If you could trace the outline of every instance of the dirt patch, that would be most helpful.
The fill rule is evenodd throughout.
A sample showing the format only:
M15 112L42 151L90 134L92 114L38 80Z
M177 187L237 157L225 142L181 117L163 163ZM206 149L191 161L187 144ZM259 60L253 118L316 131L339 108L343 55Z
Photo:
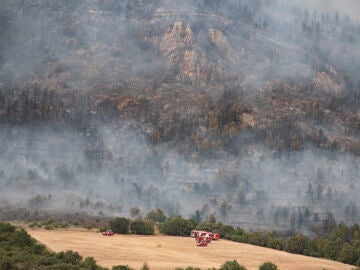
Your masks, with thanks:
M191 266L198 267L205 269L213 267L217 268L227 260L236 260L243 265L249 270L257 270L259 266L264 262L269 261L276 263L281 270L320 270L324 269L331 270L349 270L354 267L347 265L323 259L318 259L244 244L237 243L225 240L214 241L207 247L196 247L194 239L190 238L163 236L159 235L153 236L117 235L110 237L106 237L94 231L62 230L49 231L43 230L27 230L33 237L47 246L55 252L70 250L78 251L84 257L92 256L101 265L110 268L115 265L125 265L127 264L136 269L140 269L145 262L149 265L150 269L163 270L171 270L177 267L184 267Z

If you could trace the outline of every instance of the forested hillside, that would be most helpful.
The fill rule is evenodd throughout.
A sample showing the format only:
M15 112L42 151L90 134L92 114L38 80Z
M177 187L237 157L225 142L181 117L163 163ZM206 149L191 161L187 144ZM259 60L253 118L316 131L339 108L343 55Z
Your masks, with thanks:
M199 221L207 220L211 214L223 222L235 225L297 230L306 232L323 222L354 224L360 220L358 206L360 165L360 49L360 20L356 1L347 0L340 4L336 1L232 0L228 1L210 0L153 0L149 1L81 0L70 1L16 0L0 2L0 205L3 213L14 208L78 211L106 215L127 214L135 205L143 213L158 207L170 216L181 214Z

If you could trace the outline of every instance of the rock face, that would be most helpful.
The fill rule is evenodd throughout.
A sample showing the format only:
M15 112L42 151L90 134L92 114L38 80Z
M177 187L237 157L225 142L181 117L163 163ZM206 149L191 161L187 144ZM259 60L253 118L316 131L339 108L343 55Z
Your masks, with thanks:
M334 80L332 79L330 75L324 72L317 72L313 81L316 90L320 92L320 91L326 94L336 96L341 96L342 93L343 95L343 90L339 84Z
M193 41L193 34L191 29L188 25L185 29L181 21L178 21L173 24L173 26L170 26L168 31L162 38L160 44L160 50L163 56L167 57L174 53L177 49L181 49L181 50L192 45Z
M214 28L210 28L209 31L209 38L211 42L220 52L225 58L234 64L238 61L238 57L236 52L234 48L233 48L224 34L219 30Z
M193 85L200 85L205 86L207 83L222 80L224 72L221 58L210 61L207 56L207 52L201 49L201 47L195 38L190 25L185 26L181 21L177 21L173 25L169 27L168 32L162 37L159 45L159 49L163 57L166 58L166 69L169 74L175 75L178 80L182 81L189 82ZM219 31L209 36L210 40L218 45L220 50L222 50L230 47L226 39L222 34L219 36L220 31Z

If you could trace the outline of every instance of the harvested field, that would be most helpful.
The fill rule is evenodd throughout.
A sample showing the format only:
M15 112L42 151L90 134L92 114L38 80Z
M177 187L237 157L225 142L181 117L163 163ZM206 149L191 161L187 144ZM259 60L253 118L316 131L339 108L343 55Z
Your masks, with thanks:
M35 230L29 229L28 231L33 237L47 246L47 247L56 252L70 250L78 251L84 257L90 256L95 258L100 265L110 268L115 265L128 265L136 269L140 269L146 261L151 270L172 270L178 267L185 267L190 266L199 267L203 269L214 267L218 268L223 263L228 260L236 260L241 264L247 267L248 270L257 270L262 263L268 261L274 262L278 265L280 270L349 270L355 267L323 259L318 259L254 246L250 245L237 243L225 240L214 241L207 247L197 247L193 238L189 238L164 236L160 235L152 236L120 235L109 237L103 236L99 233L93 231L65 230L56 230L52 231L39 229Z

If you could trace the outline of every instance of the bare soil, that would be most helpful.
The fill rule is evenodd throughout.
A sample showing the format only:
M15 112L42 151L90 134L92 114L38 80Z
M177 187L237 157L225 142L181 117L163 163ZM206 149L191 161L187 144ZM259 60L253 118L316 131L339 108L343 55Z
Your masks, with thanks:
M214 241L207 247L197 247L194 239L190 238L165 236L160 235L152 236L122 235L116 235L109 237L104 236L100 233L93 231L71 230L72 229L51 231L40 229L33 230L27 229L31 236L44 244L50 249L56 252L70 250L78 251L83 257L93 257L100 265L111 268L116 265L128 265L136 269L140 269L146 261L150 269L159 270L172 270L178 267L184 268L189 266L198 267L205 269L215 267L217 268L226 261L231 260L236 260L243 265L249 270L257 270L262 263L269 261L277 264L280 270L349 270L355 267L328 260L290 254L285 252L244 244L223 240Z

